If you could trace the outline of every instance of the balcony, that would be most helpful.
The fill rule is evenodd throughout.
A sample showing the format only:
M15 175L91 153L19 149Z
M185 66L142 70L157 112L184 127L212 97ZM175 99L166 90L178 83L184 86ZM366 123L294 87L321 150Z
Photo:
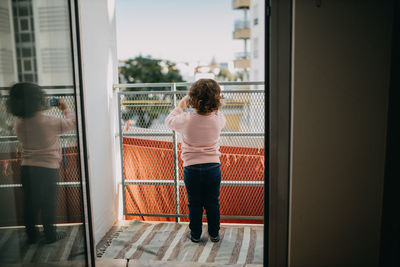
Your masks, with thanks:
M187 92L188 83L142 84L115 85L122 91L117 93L122 163L121 182L124 220L116 223L97 245L97 256L101 259L98 265L109 266L111 258L119 259L115 263L127 264L126 259L130 259L129 266L134 262L138 266L151 259L151 266L164 265L166 261L181 262L182 266L196 266L202 262L220 262L240 264L262 263L263 240L264 159L264 127L262 114L259 110L264 108L264 90L245 90L241 88L255 84L263 86L264 82L228 82L219 84L230 89L222 89L225 97L222 112L226 115L227 123L221 135L221 161L222 177L220 201L221 205L221 243L210 243L205 230L202 243L194 244L184 236L188 230L188 218L187 198L183 182L183 169L180 157L180 136L166 128L163 121L168 113ZM63 158L60 170L61 175L57 205L57 227L67 233L67 237L62 241L52 245L52 250L58 252L51 255L43 256L46 251L40 246L33 246L23 251L22 258L42 264L49 261L57 261L59 256L66 259L76 261L82 260L83 248L82 238L84 231L82 216L79 173L79 158L75 132L61 136ZM22 202L22 186L18 178L20 159L18 154L9 153L15 150L18 143L11 129L7 134L0 139L0 151L2 168L0 188L3 196L16 199L17 204ZM0 234L4 253L0 254L0 258L4 256L8 262L18 262L19 255L7 255L7 247L14 248L18 242L24 242L24 233L21 208L17 212L17 221L12 221L14 216L6 206L0 208L1 219ZM158 118L152 122L150 127L145 128L140 126L141 115L138 107L145 107L158 114ZM61 94L60 96L73 107L73 94ZM125 91L121 88L151 88L159 91ZM11 125L12 117L2 108L0 114ZM57 109L48 110L53 116L63 116ZM0 102L4 103L7 97L2 96Z
M236 68L245 69L250 68L250 53L248 52L238 52L240 53L236 53L234 63L234 67Z
M234 9L249 9L250 7L250 0L233 0L232 3L233 10Z
M234 39L250 39L250 32L251 34L250 27L250 21L248 20L236 20L234 24L233 40Z

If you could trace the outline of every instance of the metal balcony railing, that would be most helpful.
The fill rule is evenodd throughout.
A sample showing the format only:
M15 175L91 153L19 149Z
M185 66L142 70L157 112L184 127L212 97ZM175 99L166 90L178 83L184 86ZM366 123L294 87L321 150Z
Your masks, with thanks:
M250 59L251 54L249 53L251 52L238 52L236 53L235 54L235 59Z
M123 195L123 213L129 218L150 219L156 217L162 217L177 221L181 218L188 217L187 200L186 192L183 181L183 168L180 152L181 137L176 132L172 131L165 126L164 121L168 114L187 93L190 83L155 83L153 84L118 84L113 87L120 89L117 95L119 113L122 179ZM221 82L222 92L225 97L222 110L227 120L226 125L221 134L220 144L222 177L220 201L221 205L221 218L239 220L263 220L264 167L264 82ZM234 90L241 87L255 85L262 87L257 90Z
M250 29L250 21L248 20L235 20L234 25L234 31L236 31L242 29Z

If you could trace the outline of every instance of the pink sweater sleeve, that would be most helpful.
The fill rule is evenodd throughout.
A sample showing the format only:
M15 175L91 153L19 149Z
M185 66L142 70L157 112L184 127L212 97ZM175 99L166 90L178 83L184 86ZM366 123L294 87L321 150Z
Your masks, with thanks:
M59 123L56 127L55 130L56 130L56 134L61 134L75 129L76 122L75 117L75 113L68 109L67 109L65 110L64 111L64 118L58 119Z
M225 127L226 123L226 119L222 112L218 112L219 119L221 128L222 129Z
M180 132L183 128L184 122L185 124L185 119L184 114L182 109L178 107L175 108L175 109L171 111L171 112L168 116L165 121L167 127L173 130Z

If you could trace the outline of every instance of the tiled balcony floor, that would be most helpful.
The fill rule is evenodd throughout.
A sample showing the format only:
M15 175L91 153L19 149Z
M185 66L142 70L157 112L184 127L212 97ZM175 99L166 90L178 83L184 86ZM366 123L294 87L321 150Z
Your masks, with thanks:
M153 261L149 260L145 261L138 260L134 260L110 259L98 259L96 263L96 267L223 267L221 266L228 267L262 267L262 264L231 264L233 265L225 264L206 263L186 262L177 262Z
M64 225L58 225L56 230L66 232L66 237L61 240L51 244L45 244L43 239L34 244L29 245L28 246L24 227L4 228L0 229L0 266L46 266L45 263L51 263L56 265L63 262L71 264L71 262L76 262L75 266L81 266L85 261L84 233L83 224L66 224ZM39 231L42 231L41 226ZM60 266L65 266L61 264Z
M129 259L129 264L142 264L140 265L127 265L130 266L158 266L153 264L160 264L159 266L190 266L184 264L190 262L195 266L244 266L247 264L262 264L263 260L263 225L235 224L221 224L221 241L213 244L208 238L206 225L204 223L202 241L199 243L193 243L185 235L189 231L188 223L154 222L124 221L115 225L97 245L98 260L118 259L123 260Z
M196 244L187 239L185 235L188 230L188 223L135 222L146 225L140 227L148 229L139 235L135 231L123 232L136 221L122 221L115 225L97 246L99 254L100 248L113 246L113 242L119 241L126 252L120 259L113 259L120 251L102 251L102 258L97 258L96 266L107 267L119 266L142 267L166 267L175 266L179 267L190 266L198 267L203 266L216 266L257 267L262 266L263 258L263 225L233 224L221 224L221 242L213 243L209 241L207 235L204 230L202 242ZM24 228L2 230L0 234L1 245L0 266L84 266L83 230L81 225L61 226L59 230L67 231L67 237L60 241L49 245L37 244L26 247ZM176 229L177 231L172 231L165 236L167 229ZM131 242L135 239L140 242ZM127 242L122 242L124 238Z

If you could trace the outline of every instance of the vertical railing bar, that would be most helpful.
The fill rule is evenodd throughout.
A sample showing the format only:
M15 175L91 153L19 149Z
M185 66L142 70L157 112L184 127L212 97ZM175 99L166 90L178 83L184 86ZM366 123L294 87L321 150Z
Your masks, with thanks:
M174 183L175 203L175 214L178 215L179 213L179 180L178 159L178 150L177 139L177 135L176 131L173 131L173 150L174 170ZM173 107L174 109L177 105L177 96L175 92L176 92L176 83L172 83L171 86L171 91L173 91L174 92L173 97ZM175 220L176 222L180 222L180 218L176 216Z
M122 123L121 114L121 93L119 92L117 93L118 103L118 118L119 132L120 152L121 172L122 194L123 202L122 200L123 210L123 214L125 217L126 213L126 207L125 190L125 186L124 167L123 148L123 135L121 121Z

